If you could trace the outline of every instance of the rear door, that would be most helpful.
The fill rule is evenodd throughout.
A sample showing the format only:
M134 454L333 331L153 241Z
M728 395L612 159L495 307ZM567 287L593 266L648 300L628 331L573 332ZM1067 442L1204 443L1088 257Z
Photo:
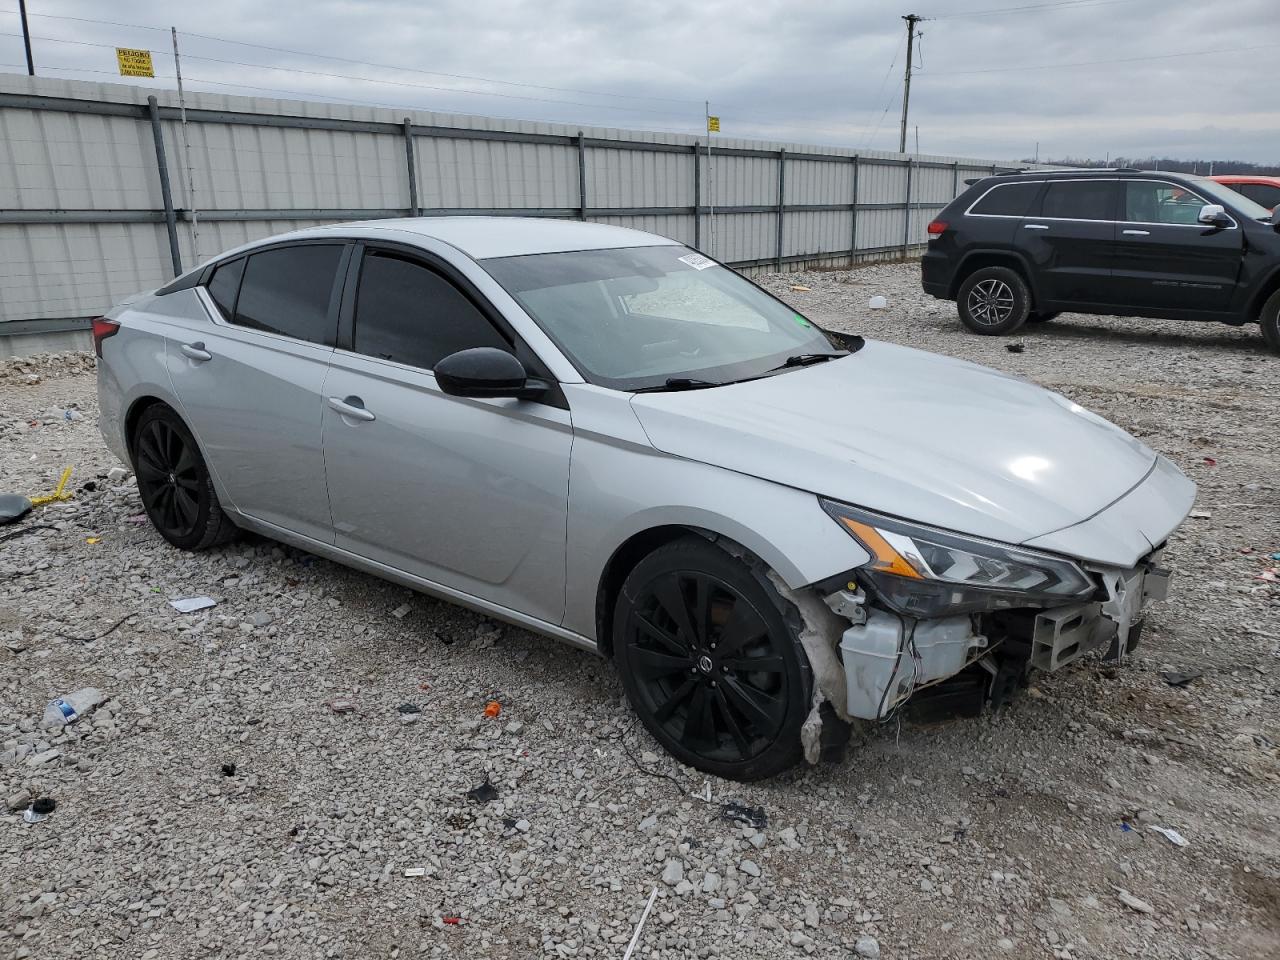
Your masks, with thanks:
M229 499L244 514L327 543L334 542L321 445L322 389L335 343L340 284L349 245L331 241L297 243L267 248L219 265L199 293L214 322L189 330L169 344L171 376L186 419Z
M352 291L344 306L341 336L325 389L324 444L330 498L339 547L429 581L557 625L563 617L569 468L572 433L569 411L562 401L460 398L442 393L431 371L438 359L471 347L493 347L513 352L539 375L546 375L496 312L448 262L418 250L370 244L352 266Z
M1111 301L1112 255L1118 194L1118 180L1097 178L1077 180L1048 180L1037 204L1024 218L1018 231L1017 245L1028 257L1035 273L1038 302L1044 307L1067 309L1072 305L1106 306Z
M1122 181L1122 211L1118 231L1114 264L1117 303L1124 306L1195 311L1223 311L1229 308L1243 257L1243 232L1233 218L1230 226L1223 228L1198 223L1199 211L1208 201L1182 184L1152 179L1135 179Z

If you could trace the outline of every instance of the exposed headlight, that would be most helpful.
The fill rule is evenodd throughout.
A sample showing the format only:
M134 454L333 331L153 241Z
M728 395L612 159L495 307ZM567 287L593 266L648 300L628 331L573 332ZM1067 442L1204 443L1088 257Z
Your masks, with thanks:
M1095 584L1085 571L1070 560L1017 547L914 524L824 499L820 500L824 509L867 549L873 559L859 571L864 571L883 600L900 612L919 618L1022 607L1046 607L1080 601L1094 592Z

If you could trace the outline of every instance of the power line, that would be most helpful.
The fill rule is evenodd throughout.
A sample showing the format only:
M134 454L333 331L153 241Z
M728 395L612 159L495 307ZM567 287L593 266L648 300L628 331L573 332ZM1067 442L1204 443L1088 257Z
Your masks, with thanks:
M997 16L1025 13L1031 13L1057 9L1082 8L1139 2L1144 0L1055 0L1055 2L1036 4L1027 4L1016 6L945 14L927 19L942 21L958 19Z
M1280 44L1264 44L1260 45L1197 51L1192 51L1150 56L1109 59L1053 64L1036 64L1008 67L987 68L975 70L949 71L937 73L926 72L922 75L929 77L946 77L982 74L1039 70L1045 70L1124 63L1142 62L1189 57L1198 57L1216 54L1229 53L1233 54L1250 51L1278 48Z
M690 99L632 95L544 85L470 75L454 74L386 64L373 63L356 59L278 47L192 32L181 31L181 36L299 56L418 74L510 86L622 99L690 104L702 102ZM34 17L113 26L166 33L170 28L87 18L45 14L30 14ZM17 11L5 10L0 12L13 13Z

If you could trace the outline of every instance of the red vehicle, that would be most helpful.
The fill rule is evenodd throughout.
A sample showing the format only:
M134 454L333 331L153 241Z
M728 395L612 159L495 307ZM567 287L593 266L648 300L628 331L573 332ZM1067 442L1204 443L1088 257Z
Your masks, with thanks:
M1251 199L1273 212L1280 206L1280 177L1253 175L1219 175L1210 178Z

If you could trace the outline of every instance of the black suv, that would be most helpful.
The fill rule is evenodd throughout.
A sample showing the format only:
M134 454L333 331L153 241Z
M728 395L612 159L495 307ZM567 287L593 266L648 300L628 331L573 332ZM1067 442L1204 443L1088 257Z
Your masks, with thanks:
M974 332L991 335L1010 333L1026 322L1046 321L1063 311L1113 315L1216 321L1236 325L1259 322L1268 346L1280 353L1280 209L1276 219L1257 203L1216 182L1195 176L1124 170L1022 172L977 180L928 226L929 242L922 263L922 289L938 298L956 300L961 321Z

